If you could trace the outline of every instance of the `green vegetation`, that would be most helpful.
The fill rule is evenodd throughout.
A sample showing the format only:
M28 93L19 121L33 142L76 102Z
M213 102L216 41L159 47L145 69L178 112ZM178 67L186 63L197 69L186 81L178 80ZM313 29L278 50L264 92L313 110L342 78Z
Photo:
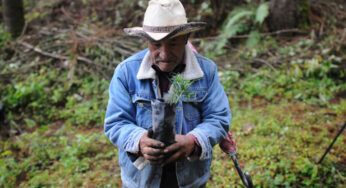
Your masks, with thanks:
M108 98L108 87L115 66L131 54L142 49L145 45L141 39L122 36L121 28L141 24L141 17L147 1L114 1L82 0L46 1L42 0L31 6L30 1L25 1L28 30L19 40L13 42L0 23L0 101L4 107L5 122L0 120L0 187L120 187L121 184L117 150L104 135L102 125ZM220 44L219 38L192 41L202 55L206 55L216 62L219 68L220 79L229 98L233 117L231 131L237 144L239 164L251 174L256 187L345 187L346 171L344 145L346 141L345 133L341 134L333 148L321 164L316 164L346 119L346 104L345 93L346 85L344 32L342 23L345 19L333 3L321 2L318 6L330 5L332 11L320 13L326 19L323 33L316 23L312 23L307 32L299 35L285 36L264 34L268 5L264 3L260 6L253 1L246 1L247 10L235 7L220 27L211 29L225 36ZM232 160L215 145L211 176L206 187L243 187ZM214 10L209 3L196 0L186 0L191 12L197 15L195 20L208 18ZM183 92L192 83L188 82L180 85ZM220 45L220 51L207 47L215 44ZM261 37L255 42L251 42L254 34ZM249 37L235 39L237 33ZM232 27L225 29L228 23ZM197 12L193 7L200 7Z
M282 97L288 100L294 100L303 101L312 104L326 105L333 97L335 93L339 91L344 91L346 88L343 72L340 72L337 79L329 77L328 75L332 70L336 68L330 61L320 61L316 59L304 60L300 65L293 63L282 70L276 71L267 69L259 70L256 74L248 73L250 74L245 74L243 78L240 78L240 73L236 71L226 71L222 74L224 82L223 81L224 88L228 91L233 91L230 94L234 100L249 100L256 96L258 97L262 97L269 101L275 101L276 97Z
M193 80L184 80L183 76L180 74L176 74L172 79L172 85L168 92L168 98L165 100L170 104L177 104L182 96L184 95L188 98L192 97L193 93L189 92L188 88L193 82Z
M301 39L299 42L292 45L282 45L277 49L269 49L275 56L270 57L265 60L260 57L267 55L268 48L261 46L251 49L243 49L242 53L236 52L234 61L241 61L244 63L236 70L226 70L220 73L222 78L223 84L226 91L235 101L250 100L255 96L264 98L268 101L273 102L278 98L283 98L287 100L292 100L303 101L310 104L326 105L332 99L336 93L345 91L346 87L345 80L345 70L339 68L342 63L343 56L326 47L334 40L329 37L316 43L310 39ZM281 65L274 62L281 58L284 61ZM255 71L251 71L252 66L260 66ZM313 48L315 55L307 56L311 52ZM246 72L242 70L251 70Z
M31 73L23 80L14 78L12 84L0 86L1 101L5 107L10 124L24 120L28 127L32 127L36 125L46 125L60 119L65 119L68 124L87 126L101 126L102 124L105 113L105 106L107 102L108 81L96 76L84 76L81 80L77 80L71 84L67 80L67 72L60 73L54 70L50 70L46 67L42 67L39 73Z
M228 39L237 34L246 32L251 31L250 36L247 42L249 46L253 45L252 43L258 44L254 41L258 35L258 31L256 27L258 27L262 24L264 20L268 15L268 3L262 3L257 8L253 7L253 3L246 7L241 8L237 8L231 11L228 16L222 28L220 37L217 43L217 51L220 51L226 44ZM249 21L254 23L249 24Z
M248 39L246 40L246 44L250 49L259 43L261 39L259 32L263 26L262 25L265 19L269 13L269 7L268 3L261 3L260 5L256 5L252 3L249 3L245 6L236 8L231 11L224 22L221 30L217 40L211 43L204 44L206 49L208 53L207 55L214 58L214 56L226 53L226 51L222 49L227 45L229 39L238 34L250 33Z
M107 139L104 135L102 129L93 129L80 132L77 128L64 125L61 121L47 126L42 126L31 133L26 133L16 137L12 140L0 142L1 151L0 168L0 185L7 187L46 187L55 186L59 187L66 186L74 187L89 186L98 186L102 187L107 186L114 187L118 187L120 183L119 176L120 170L115 163L116 151L114 147L110 145Z
M258 101L252 103L242 106L233 106L233 112L232 131L235 136L239 148L240 160L246 162L245 169L252 173L255 184L259 184L265 187L275 187L281 185L288 187L314 187L333 186L336 182L343 183L342 164L337 160L343 157L341 140L327 160L320 165L316 164L326 148L331 141L332 137L328 130L332 129L334 133L338 129L331 123L331 119L335 123L342 123L343 118L331 117L326 114L337 114L338 112L329 110L328 108L317 108L302 102L290 103L280 101L280 105L274 104L268 104ZM229 169L235 174L231 161L224 163L224 154L214 155L218 162L213 163L213 169L217 172L210 182L214 185L229 185L229 182L233 182L234 176L220 176ZM252 123L256 125L254 129L250 132L245 132L242 130L243 124ZM240 183L240 179L236 179L236 184ZM220 153L219 148L215 153Z
M340 138L339 142L334 146L334 150L330 153L328 159L321 164L316 163L330 143L333 137L330 132L336 133L340 127L334 124L341 125L345 119L335 114L340 114L340 111L327 108L318 108L302 102L287 103L281 100L280 105L264 103L263 101L256 101L243 106L233 106L232 110L234 118L232 122L232 131L239 148L240 161L245 163L245 170L251 173L255 184L264 187L275 187L279 186L292 187L343 187L344 177L345 179L344 166L340 160L344 157L342 142L346 138ZM241 183L240 178L236 178L236 173L231 160L225 161L225 154L221 154L221 150L217 148L214 162L212 167L214 174L209 182L210 187L233 187ZM244 132L243 126L248 123L256 125L254 129L249 132ZM342 104L338 104L336 108L344 108ZM344 99L341 103L345 103Z
M4 47L9 41L11 37L9 33L5 32L4 29L3 24L0 24L0 49L4 48Z

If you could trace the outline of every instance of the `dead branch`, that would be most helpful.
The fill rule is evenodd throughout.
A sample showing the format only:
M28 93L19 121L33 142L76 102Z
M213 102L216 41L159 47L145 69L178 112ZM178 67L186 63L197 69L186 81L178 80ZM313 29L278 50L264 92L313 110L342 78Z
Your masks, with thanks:
M286 29L273 32L261 33L259 33L259 35L264 36L269 36L278 35L286 33L293 33L306 34L309 32L307 31L302 30L295 28L291 29ZM221 38L218 36L213 36L209 37L195 39L191 39L192 42L198 42L204 40L211 40ZM235 35L229 38L232 39L241 39L248 38L251 36L248 34L244 35Z
M257 58L255 58L254 61L257 61L261 63L265 64L270 67L273 71L277 72L277 70L268 62L263 59Z
M23 131L17 123L13 120L9 121L11 122L14 127L15 127L19 134L21 134Z
M40 61L38 62L32 63L28 65L23 66L12 71L3 73L0 74L0 81L4 81L4 82L6 81L7 82L11 80L12 76L12 75L20 73L24 73L31 69L32 69L32 67L43 65L48 63L50 61Z
M38 53L45 56L50 57L57 59L64 60L68 60L71 58L67 56L58 55L60 54L55 54L47 52L44 51L30 44L20 40L19 39L16 43L21 45ZM107 70L112 71L114 70L114 68L93 62L93 61L85 57L78 56L77 60L84 62L88 64L93 65L99 67L101 67Z
M345 40L346 34L346 27L343 31L343 33L340 41L341 41L339 45L337 46L336 50L339 51L340 51L341 47L346 44Z
M93 34L92 36L87 36L81 32L76 32L77 36L81 38L82 38L83 41L92 42L96 42L98 47L104 51L109 51L109 52L113 51L117 52L123 56L129 56L136 52L140 50L129 47L134 45L131 40L118 40L122 37L118 37L114 40L108 40L110 39L104 40L99 37L97 37L97 34ZM102 44L110 44L108 45L110 46L106 45L106 46Z

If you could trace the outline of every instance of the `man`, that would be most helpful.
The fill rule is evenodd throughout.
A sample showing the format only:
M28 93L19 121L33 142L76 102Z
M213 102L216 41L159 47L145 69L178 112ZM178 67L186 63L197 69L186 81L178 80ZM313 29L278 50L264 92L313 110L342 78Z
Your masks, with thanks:
M121 169L122 187L205 187L209 177L213 146L225 137L230 125L231 115L227 97L220 83L216 66L213 62L193 52L187 45L189 33L199 30L206 24L199 22L187 22L184 8L179 0L151 0L145 13L143 27L126 28L125 32L130 35L143 37L147 39L148 49L131 56L117 66L109 88L109 100L106 115L104 129L106 135L119 150L119 162ZM148 130L152 128L152 121L151 100L160 99L170 88L170 78L179 72L185 80L193 80L193 84L189 87L189 91L195 95L191 97L183 96L177 105L175 125L175 143L166 147L162 142L152 139Z

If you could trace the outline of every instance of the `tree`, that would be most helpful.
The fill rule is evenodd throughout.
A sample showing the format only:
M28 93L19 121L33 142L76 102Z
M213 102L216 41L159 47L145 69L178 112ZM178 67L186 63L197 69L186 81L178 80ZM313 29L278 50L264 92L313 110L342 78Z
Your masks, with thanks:
M3 14L3 18L5 29L7 32L11 33L12 37L16 37L20 35L23 29L25 21L24 18L23 0L2 0Z
M243 0L226 0L228 1L222 0L210 0L210 4L211 8L213 11L213 21L212 23L208 23L210 24L214 27L217 27L222 24L225 19L231 10L238 6L245 4Z
M268 26L271 31L276 31L285 29L298 28L298 27L306 29L306 26L310 25L309 24L309 4L308 0L271 0L270 3L270 13L268 19Z

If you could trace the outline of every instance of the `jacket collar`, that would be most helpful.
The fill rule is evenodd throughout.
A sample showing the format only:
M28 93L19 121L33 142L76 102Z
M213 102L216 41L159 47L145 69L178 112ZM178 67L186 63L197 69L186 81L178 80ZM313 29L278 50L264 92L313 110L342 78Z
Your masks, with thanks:
M191 80L201 78L205 75L204 74L199 64L195 55L191 49L186 44L185 49L185 58L186 66L184 70L181 74L185 80ZM139 70L137 74L137 78L138 80L149 79L154 79L156 78L156 74L155 70L151 67L152 64L150 56L150 52L148 51L145 55L141 63Z

